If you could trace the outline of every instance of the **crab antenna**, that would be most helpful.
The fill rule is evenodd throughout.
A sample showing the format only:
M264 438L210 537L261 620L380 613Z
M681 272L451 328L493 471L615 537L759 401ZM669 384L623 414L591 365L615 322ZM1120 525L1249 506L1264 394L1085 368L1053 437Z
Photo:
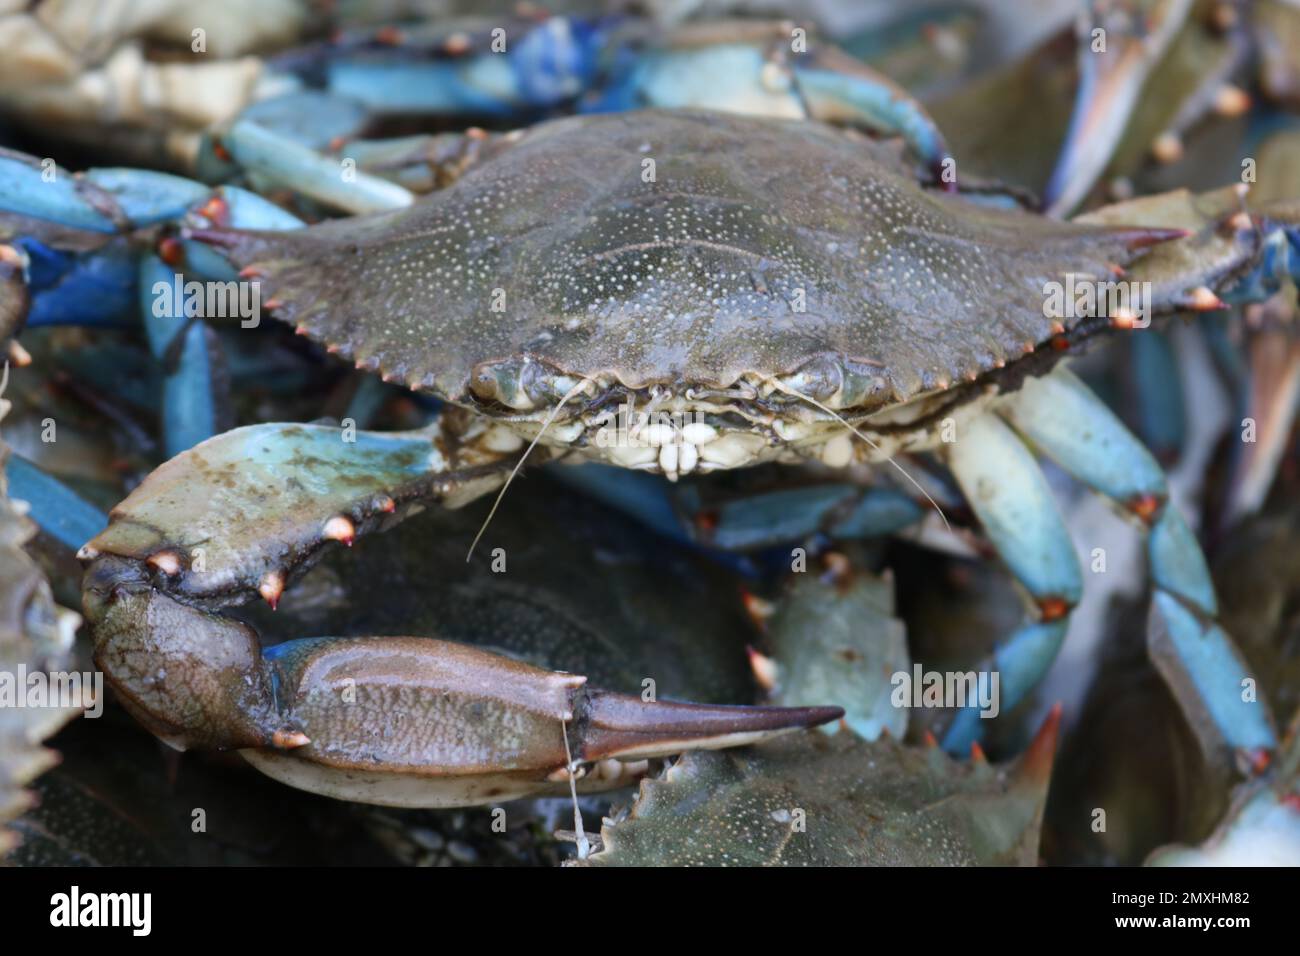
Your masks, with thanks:
M577 797L575 772L578 765L573 761L567 733L568 729L568 721L562 719L562 733L564 741L570 790L574 814L575 828L575 839L579 860L586 860L590 853L590 845L585 833L580 809Z
M830 415L842 424L868 445L885 456L886 460L910 482L934 508L944 523L946 529L951 532L951 527L941 507L918 481L909 473L891 456L883 452L880 446L839 414L816 400L785 385L775 378L767 378L766 381L779 391L804 401Z
M568 401L590 384L590 380L584 378L568 391L543 422L541 428L514 466L497 496L489 512L469 548L466 558L466 564L470 561L478 543L494 516L508 488L532 451Z

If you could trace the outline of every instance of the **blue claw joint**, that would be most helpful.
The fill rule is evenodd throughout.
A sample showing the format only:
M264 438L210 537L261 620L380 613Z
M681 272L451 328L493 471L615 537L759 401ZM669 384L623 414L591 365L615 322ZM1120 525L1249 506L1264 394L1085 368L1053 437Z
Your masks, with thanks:
M1266 206L1257 220L1262 234L1262 242L1257 264L1236 283L1222 298L1230 304L1239 304L1261 301L1275 294L1289 278L1292 282L1300 282L1300 203L1274 203Z

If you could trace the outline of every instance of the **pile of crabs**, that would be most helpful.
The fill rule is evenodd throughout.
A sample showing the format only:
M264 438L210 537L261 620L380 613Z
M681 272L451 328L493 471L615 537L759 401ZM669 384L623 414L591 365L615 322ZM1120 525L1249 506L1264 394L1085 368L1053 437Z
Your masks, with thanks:
M1078 864L1300 861L1300 521L1295 414L1300 397L1300 9L1286 0L1138 0L783 4L779 21L727 4L450 5L166 0L45 1L0 7L0 345L5 351L0 522L0 850L16 863ZM61 692L31 701L32 674Z

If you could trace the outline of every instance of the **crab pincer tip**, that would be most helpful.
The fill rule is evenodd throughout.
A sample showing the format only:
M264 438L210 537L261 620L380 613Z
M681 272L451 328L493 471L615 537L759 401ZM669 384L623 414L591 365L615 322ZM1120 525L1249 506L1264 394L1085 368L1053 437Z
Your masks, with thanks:
M1182 159L1185 154L1185 145L1181 137L1173 131L1166 131L1155 138L1151 146L1152 156L1161 164L1170 165Z
M1246 774L1253 776L1259 776L1269 769L1273 763L1273 755L1271 751L1262 747L1241 751L1241 764Z
M214 195L205 202L198 210L198 214L214 223L221 225L227 224L229 216L229 205L225 199L218 195Z
M640 697L592 689L586 696L585 711L581 716L582 735L575 758L587 762L608 757L623 759L662 756L690 750L715 749L751 743L790 731L809 728L839 720L844 714L843 708L832 706L786 707L709 705L660 701L644 701Z

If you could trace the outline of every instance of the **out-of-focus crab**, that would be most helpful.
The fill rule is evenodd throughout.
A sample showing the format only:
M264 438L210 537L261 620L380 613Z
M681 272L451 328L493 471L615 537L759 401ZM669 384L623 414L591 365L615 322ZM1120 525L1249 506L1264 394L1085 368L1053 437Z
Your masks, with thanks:
M23 706L17 696L27 692L26 680L19 682L25 670L33 674L67 667L80 616L57 605L42 571L22 549L36 534L36 526L26 514L26 502L11 500L3 471L11 450L0 440L0 672L5 676L5 705L0 708L0 856L8 852L15 840L5 825L32 805L33 797L25 788L31 781L58 761L57 753L42 746L42 742L81 712L71 701L57 701L47 706ZM10 411L10 402L2 396L9 377L7 365L0 381L0 421Z
M318 425L258 425L221 435L165 463L114 510L109 528L86 545L85 610L95 629L98 662L134 712L159 735L183 746L243 747L272 775L323 792L402 802L456 802L531 791L565 768L563 720L592 742L572 759L659 753L828 718L829 710L737 716L686 711L580 691L578 682L428 640L306 639L259 654L255 633L216 612L259 594L272 604L328 545L381 529L432 501L453 507L502 486L525 457L590 459L673 476L769 461L882 462L900 453L938 451L991 540L1032 599L1033 614L985 666L1001 672L1003 710L1023 699L1052 660L1083 584L1073 549L1030 447L1121 504L1150 534L1152 650L1208 751L1270 750L1275 736L1266 705L1241 699L1246 667L1215 619L1215 598L1195 539L1167 498L1162 472L1145 450L1083 385L1055 364L1069 346L1137 317L1130 312L1045 315L1049 283L1108 281L1123 272L1148 285L1150 311L1217 307L1220 294L1260 295L1296 269L1293 210L1247 215L1236 193L1162 197L1102 214L1118 226L1066 224L922 190L894 151L816 123L763 120L702 112L649 111L557 121L486 143L476 169L412 209L278 233L205 228L193 232L261 281L276 314L345 359L452 404L431 428L386 436ZM448 692L459 703L447 726L472 737L486 726L528 728L520 753L490 746L467 765L433 718ZM980 733L973 707L948 727L945 746L963 751ZM471 767L502 778L480 788L462 772Z

